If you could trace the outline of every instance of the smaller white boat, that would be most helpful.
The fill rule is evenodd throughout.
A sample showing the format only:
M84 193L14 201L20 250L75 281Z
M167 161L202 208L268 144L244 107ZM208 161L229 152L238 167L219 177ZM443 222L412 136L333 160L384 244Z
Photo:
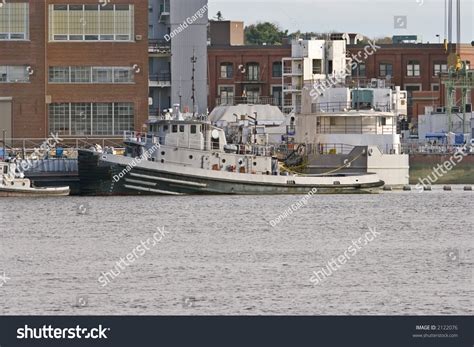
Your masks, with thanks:
M34 187L29 179L25 178L23 174L17 175L16 172L16 164L8 162L0 162L0 197L13 197L36 196L44 197L49 196L68 196L70 193L70 187L66 187L42 188Z

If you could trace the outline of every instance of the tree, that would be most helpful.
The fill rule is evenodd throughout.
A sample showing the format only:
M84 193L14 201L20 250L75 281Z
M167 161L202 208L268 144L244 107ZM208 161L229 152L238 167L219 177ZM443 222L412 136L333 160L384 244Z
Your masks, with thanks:
M260 45L264 44L273 45L277 45L282 44L283 39L288 36L288 30L282 31L277 24L266 22L263 23L259 22L260 23L250 25L245 28L245 38L246 44L253 45Z

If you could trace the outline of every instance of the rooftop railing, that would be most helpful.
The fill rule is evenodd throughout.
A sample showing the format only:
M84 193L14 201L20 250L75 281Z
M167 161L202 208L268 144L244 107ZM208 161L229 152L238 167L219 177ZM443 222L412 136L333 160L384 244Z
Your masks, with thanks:
M380 103L372 104L364 103L354 104L351 102L328 102L326 103L316 103L312 104L312 113L332 113L347 112L352 110L361 111L368 110L372 110L380 112L391 112L391 103Z

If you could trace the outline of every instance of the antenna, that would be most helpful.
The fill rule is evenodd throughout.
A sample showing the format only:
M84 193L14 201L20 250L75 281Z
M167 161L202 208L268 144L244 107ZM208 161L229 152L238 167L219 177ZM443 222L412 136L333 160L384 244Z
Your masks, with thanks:
M195 50L193 47L193 55L191 59L192 67L192 96L193 112L193 119L195 116L195 65L197 61L197 57L195 55Z

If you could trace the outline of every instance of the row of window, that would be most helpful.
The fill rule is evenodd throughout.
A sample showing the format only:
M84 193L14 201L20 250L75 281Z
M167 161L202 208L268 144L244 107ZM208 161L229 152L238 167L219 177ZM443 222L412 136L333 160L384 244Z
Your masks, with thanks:
M129 41L133 40L134 26L134 5L116 5L110 4L103 6L100 3L95 5L50 5L49 28L49 37L50 41L62 41L66 40L75 41Z
M49 105L49 131L60 135L73 136L93 136L97 135L106 136L121 136L124 131L132 131L134 128L134 103L55 103Z
M259 78L260 67L258 63L247 63L245 67L239 66L241 72L246 76L246 80L251 81L257 81ZM406 70L406 77L417 77L421 75L421 65L419 61L411 60L407 63ZM220 64L220 79L230 79L234 77L234 64L229 62L224 62ZM379 77L393 76L393 65L390 63L379 63ZM433 76L437 76L441 73L447 73L448 71L447 63L443 62L435 62L433 66ZM366 63L360 63L352 72L352 77L366 77ZM282 62L274 62L272 65L272 77L277 78L282 76ZM323 74L322 59L313 59L312 72L314 74ZM329 61L328 71L332 71L332 61Z
M29 72L27 66L0 66L0 83L24 83L29 82Z
M104 5L100 3L92 5L49 5L49 41L134 41L134 6L125 4L110 4ZM29 40L29 6L28 2L2 3L0 0L0 36L0 40Z
M414 60L410 60L407 64L406 69L406 77L417 77L421 76L421 65L419 61ZM379 77L393 76L393 65L390 63L379 63ZM435 62L433 65L433 76L437 76L440 74L448 72L448 68L447 63L443 62ZM366 63L359 63L357 68L352 70L352 77L366 77Z
M49 67L49 83L113 83L117 84L122 83L134 83L134 73L132 67L112 67L71 66L67 67Z
M247 81L258 81L260 74L260 64L252 62L253 63L248 63L244 66L239 66L239 72L245 76ZM224 62L220 64L220 79L229 79L234 77L234 64L230 62ZM282 61L272 62L272 77L277 78L282 77Z

